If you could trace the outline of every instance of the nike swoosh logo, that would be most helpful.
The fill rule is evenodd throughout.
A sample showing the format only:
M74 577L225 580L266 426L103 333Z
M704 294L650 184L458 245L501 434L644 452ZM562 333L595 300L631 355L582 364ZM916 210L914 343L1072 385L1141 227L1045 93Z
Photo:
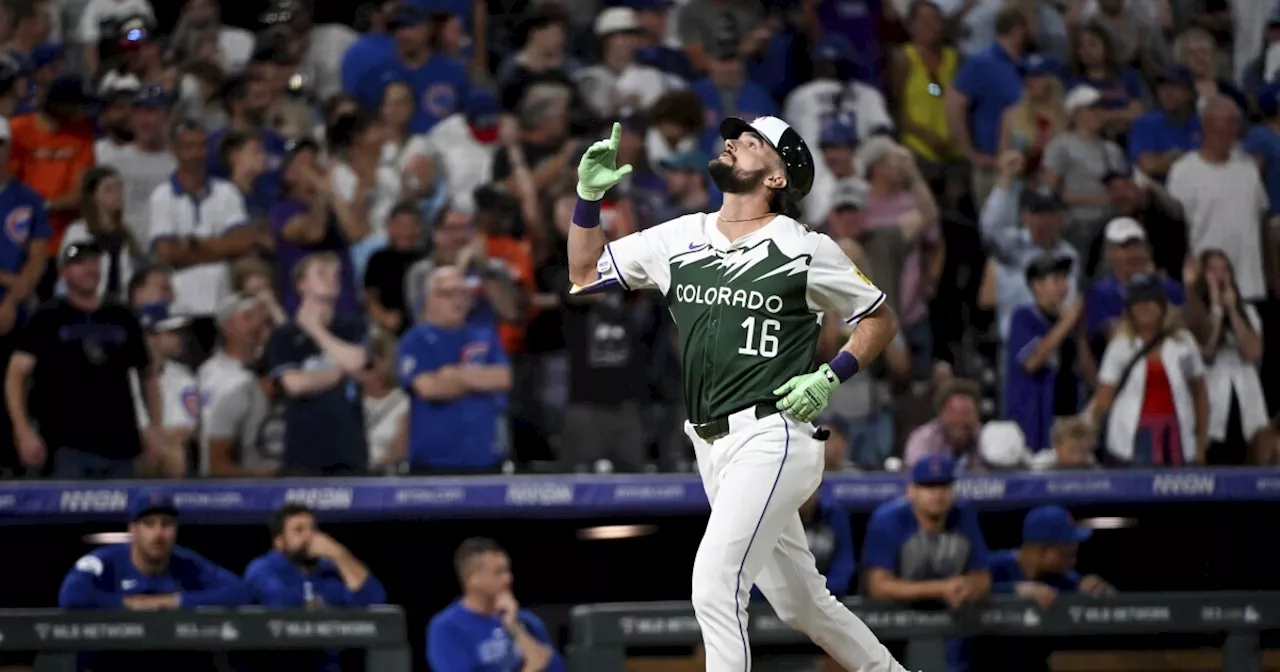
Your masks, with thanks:
M699 244L695 243L689 245L689 250L696 250L706 246L706 243Z

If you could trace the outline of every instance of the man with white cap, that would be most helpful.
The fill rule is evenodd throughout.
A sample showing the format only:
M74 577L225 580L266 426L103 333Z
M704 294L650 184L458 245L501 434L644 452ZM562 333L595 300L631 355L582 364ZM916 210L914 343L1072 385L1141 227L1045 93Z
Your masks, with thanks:
M574 73L574 80L586 102L599 117L627 116L634 111L647 109L667 91L683 87L679 79L655 68L637 63L637 54L642 45L643 29L637 19L635 10L629 7L610 7L598 13L594 25L594 33L599 43L600 62Z
M1103 97L1098 89L1087 85L1078 85L1069 92L1064 102L1070 130L1054 136L1045 149L1042 164L1042 180L1059 193L1067 209L1067 218L1063 228L1063 237L1076 248L1083 263L1082 276L1092 277L1096 264L1096 242L1109 214L1109 200L1106 188L1101 180L1112 167L1128 163L1123 151L1117 144L1101 136L1104 120Z
M592 144L579 164L576 205L567 243L571 293L656 288L666 294L680 335L689 435L712 510L693 568L692 601L706 650L708 672L732 672L751 668L747 606L753 583L765 595L781 620L807 634L845 669L866 672L901 672L903 668L867 627L831 595L809 549L798 509L820 485L828 432L810 424L827 405L833 390L877 358L896 333L896 320L882 293L856 268L834 241L798 222L799 202L813 186L813 157L799 134L780 118L765 116L750 122L729 116L719 126L725 149L707 166L710 176L725 196L720 211L687 215L608 243L600 227L600 199L632 170L616 164L622 125L615 123L611 138ZM822 314L836 311L856 326L838 355L813 371L813 355Z
M1105 260L1112 272L1094 282L1088 289L1085 299L1086 332L1095 361L1099 361L1124 312L1124 288L1133 274L1154 272L1145 230L1137 221L1129 217L1118 217L1108 222L1103 233ZM1184 305L1186 299L1184 288L1178 282L1167 277L1161 277L1169 303L1178 306Z

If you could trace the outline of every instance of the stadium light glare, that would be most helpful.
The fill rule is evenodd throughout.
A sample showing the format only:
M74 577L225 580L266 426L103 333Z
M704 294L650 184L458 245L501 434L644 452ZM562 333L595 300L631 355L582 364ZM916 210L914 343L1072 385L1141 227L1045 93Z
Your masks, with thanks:
M582 540L614 540L636 538L650 535L656 532L657 527L653 525L606 525L580 529L577 533L577 537Z
M123 543L128 543L131 539L131 535L127 532L104 532L85 535L83 540L86 544L93 545L105 545Z
M1107 530L1131 528L1137 525L1137 520L1133 518L1115 517L1096 517L1079 520L1081 526L1095 530Z

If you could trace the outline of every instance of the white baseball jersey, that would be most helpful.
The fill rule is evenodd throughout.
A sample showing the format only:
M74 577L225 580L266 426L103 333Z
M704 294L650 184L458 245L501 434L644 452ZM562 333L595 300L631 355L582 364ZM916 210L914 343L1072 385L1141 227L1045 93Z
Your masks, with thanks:
M716 214L695 213L628 236L608 244L597 265L598 281L576 291L591 291L617 285L625 289L656 288L664 293L680 332L687 407L691 421L700 423L759 403L777 401L771 391L788 379L815 370L814 351L822 315L834 311L851 324L882 306L886 296L860 272L832 239L784 216L731 243L718 229Z
M158 375L162 410L162 423L164 428L195 428L199 420L200 398L195 377L189 368L177 362L166 362ZM139 427L144 428L150 425L149 416L141 390L139 379L135 371L131 377L131 384Z

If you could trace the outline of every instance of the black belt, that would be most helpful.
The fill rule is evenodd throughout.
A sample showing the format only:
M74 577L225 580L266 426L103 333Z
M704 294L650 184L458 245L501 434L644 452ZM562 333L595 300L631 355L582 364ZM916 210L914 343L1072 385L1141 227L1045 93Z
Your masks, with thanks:
M729 416L722 417L713 419L707 422L693 425L694 433L705 441L712 442L727 435L730 431ZM775 403L764 402L754 406L756 419L761 419L776 414L780 412Z

